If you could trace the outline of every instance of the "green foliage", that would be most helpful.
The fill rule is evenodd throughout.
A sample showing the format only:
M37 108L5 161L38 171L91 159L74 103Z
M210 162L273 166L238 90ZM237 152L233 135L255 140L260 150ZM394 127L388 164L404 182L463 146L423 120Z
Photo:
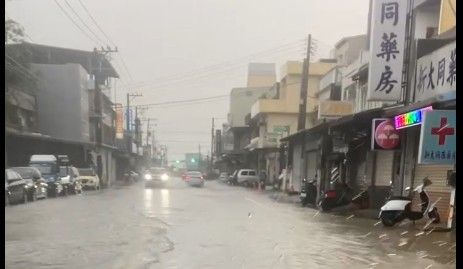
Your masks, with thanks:
M29 64L31 56L30 52L24 44L24 39L25 33L23 27L15 21L9 19L5 21L5 75L6 91L10 87L14 87L32 93L38 88L38 84L40 79L39 75L32 72Z

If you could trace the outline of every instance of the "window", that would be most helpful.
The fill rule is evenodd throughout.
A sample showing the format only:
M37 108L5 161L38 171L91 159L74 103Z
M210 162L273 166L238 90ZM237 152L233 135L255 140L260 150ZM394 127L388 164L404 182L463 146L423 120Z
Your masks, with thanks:
M248 175L248 171L242 171L241 174L243 176Z
M437 35L438 31L438 28L436 27L427 27L426 30L426 38L428 39L433 37Z
M254 171L249 171L249 175L251 176L255 176L256 174L256 172Z

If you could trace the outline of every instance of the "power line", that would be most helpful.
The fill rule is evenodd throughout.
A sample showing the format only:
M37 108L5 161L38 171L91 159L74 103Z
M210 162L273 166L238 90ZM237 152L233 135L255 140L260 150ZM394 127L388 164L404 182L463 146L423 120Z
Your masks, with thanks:
M98 42L93 39L90 35L78 25L65 9L59 4L57 0L53 0L60 9L73 24L89 39L95 44L93 45L98 45Z
M16 71L34 80L39 80L34 77L33 77L28 73L26 73L20 69L16 66L14 66L10 63L8 62L6 62L6 66L5 67L10 70L12 71Z
M42 81L41 78L38 77L34 74L29 71L29 70L19 63L14 59L7 54L5 54L6 58L7 58L11 61L15 63L16 66L22 70L24 70L27 74L25 75L29 76L34 79L40 81ZM20 71L24 74L26 74L22 72L23 71Z
M228 95L216 95L218 96L213 96L209 97L192 99L179 100L169 101L156 103L137 105L134 106L138 107L145 107L161 105L168 104L173 104L189 102L202 101L218 99L230 96Z
M95 25L99 30L114 47L118 47L100 26L94 17L93 17L88 9L81 0L78 0L80 4L88 15ZM123 67L127 73L129 78L133 83L133 78L129 69L128 68L122 55L119 51L118 54L122 63Z
M104 45L105 43L99 36L95 34L95 33L85 22L80 16L69 3L67 0L64 0L66 5L67 5L76 16L79 20L94 36Z
M91 14L87 8L81 0L78 0L80 4L86 12L87 14L100 31L115 48L116 46L116 45L103 30L99 25L92 15Z
M212 65L203 67L198 69L191 70L186 72L163 77L160 77L153 81L149 82L141 82L130 85L125 86L139 86L145 84L150 84L155 81L160 80L176 79L177 77L184 78L185 76L197 74L199 72L213 70L217 70L217 68L225 66L229 66L234 63L238 62L247 61L251 58L277 51L286 50L292 48L286 48L289 46L302 45L301 42L304 39L298 39L298 40L266 50L238 58L233 60L225 61ZM248 64L248 62L245 63Z

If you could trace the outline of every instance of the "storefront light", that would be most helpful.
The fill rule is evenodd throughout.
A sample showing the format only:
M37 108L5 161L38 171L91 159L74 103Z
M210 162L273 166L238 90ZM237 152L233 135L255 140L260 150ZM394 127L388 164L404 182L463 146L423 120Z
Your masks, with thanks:
M425 111L431 111L433 106L429 106L421 109L408 112L394 117L395 129L400 129L413 126L416 125L421 124L423 117Z

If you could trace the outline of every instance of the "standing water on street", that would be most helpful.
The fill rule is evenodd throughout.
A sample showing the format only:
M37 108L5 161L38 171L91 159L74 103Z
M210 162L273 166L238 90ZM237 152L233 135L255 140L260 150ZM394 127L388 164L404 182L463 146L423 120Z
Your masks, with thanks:
M115 269L164 268L421 268L456 268L456 0L395 1L391 0L319 0L305 1L259 0L211 1L207 0L111 1L68 0L20 1L5 1L5 268L90 268Z

